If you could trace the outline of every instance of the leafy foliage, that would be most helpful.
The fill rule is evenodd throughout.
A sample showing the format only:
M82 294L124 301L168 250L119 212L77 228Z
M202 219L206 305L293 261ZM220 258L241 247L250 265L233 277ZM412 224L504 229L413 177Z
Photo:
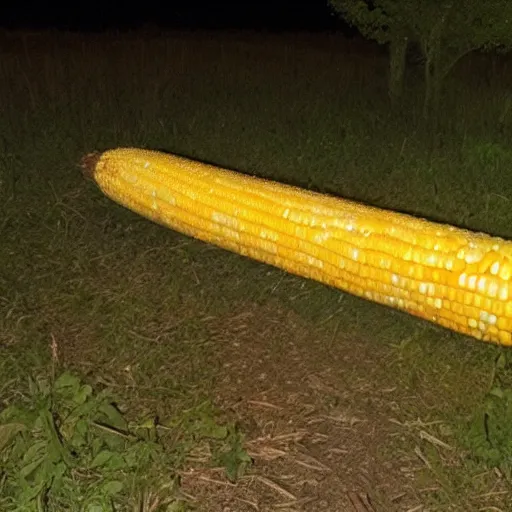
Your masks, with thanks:
M492 387L487 395L481 408L474 413L469 424L464 440L466 446L469 450L471 457L492 467L499 467L509 478L512 474L512 388L502 386L499 376L495 376ZM497 375L504 370L508 365L505 355L501 354L497 360L496 365Z
M165 431L172 430L176 446L169 448L160 435L160 426L153 418L138 425L128 423L115 404L107 389L94 394L91 386L84 384L73 374L63 373L53 384L47 379L30 380L28 397L21 403L8 406L0 415L0 509L12 512L78 510L93 512L122 510L131 503L140 503L148 495L159 496L160 507L152 510L183 510L184 505L178 497L179 480L175 470L200 439L210 438L220 442L218 450L235 451L237 459L233 456L222 459L230 478L239 474L238 467L250 461L241 447L239 434L232 428L215 423L213 408L206 402L168 425Z
M330 0L333 7L350 23L357 27L364 37L376 40L379 44L390 43L390 55L392 62L396 55L397 50L403 56L403 44L396 44L405 41L417 43L425 58L425 78L426 86L424 108L424 114L427 118L431 111L437 116L440 86L443 80L453 67L463 56L476 49L499 49L503 51L512 49L512 3L507 0L494 0L487 2L481 2L477 0L463 0L457 3L450 0L377 0L370 2L363 0ZM400 68L391 62L391 70ZM394 77L395 81L404 77Z
M370 2L363 0L330 0L331 5L350 23L357 27L364 36L373 39L382 44L387 43L404 36L422 43L424 50L428 53L428 45L442 39L442 46L453 51L469 51L477 48L512 47L512 4L506 0L494 0L484 3L473 0L463 0L459 3L448 0L377 0Z
M227 477L233 481L242 476L247 467L251 464L252 460L243 447L243 436L236 426L220 424L215 420L215 411L208 400L191 409L184 412L164 424L180 433L179 437L174 436L175 449L185 455L197 447L199 442L205 439L215 441L210 446L212 462L225 468Z
M225 445L214 452L214 461L226 469L227 477L233 482L243 475L246 469L252 462L251 458L243 447L243 438L236 428L230 428L227 433Z

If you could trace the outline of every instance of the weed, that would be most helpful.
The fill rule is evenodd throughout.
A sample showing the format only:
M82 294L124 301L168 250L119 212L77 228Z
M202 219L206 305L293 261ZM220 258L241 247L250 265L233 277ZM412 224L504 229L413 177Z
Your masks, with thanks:
M473 414L463 438L464 443L469 451L469 456L491 467L499 468L502 473L508 478L512 478L512 387L505 387L503 381L503 374L510 366L509 356L502 352L497 359L490 389L484 398L482 404Z
M2 510L15 512L72 510L92 512L124 510L131 506L151 501L153 508L140 508L136 510L184 510L185 503L179 496L179 476L177 470L195 445L207 438L220 442L215 447L215 460L225 466L229 478L237 478L241 465L251 462L240 443L241 438L235 427L219 425L213 418L214 410L208 403L167 424L165 428L151 417L139 423L128 422L115 403L112 394L107 388L95 394L89 384L83 384L73 373L62 373L54 382L46 378L30 379L27 392L19 402L7 406L0 415L0 489ZM170 430L176 444L171 448L164 438Z

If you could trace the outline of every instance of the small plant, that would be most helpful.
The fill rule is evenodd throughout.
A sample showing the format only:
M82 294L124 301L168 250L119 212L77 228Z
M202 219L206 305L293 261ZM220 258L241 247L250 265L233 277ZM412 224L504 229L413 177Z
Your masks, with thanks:
M66 372L53 382L45 378L30 380L28 392L19 403L8 406L0 414L0 510L12 512L76 510L91 512L126 510L177 511L186 509L186 504L178 497L179 483L177 470L194 446L206 437L219 441L219 447L212 449L212 453L235 453L223 459L229 478L236 476L242 464L250 461L240 445L241 437L229 427L218 425L213 418L214 410L207 404L180 418L165 428L152 418L137 425L128 422L116 406L108 389L95 394L91 386L82 383L78 377ZM179 442L169 448L159 434L170 431Z
M465 436L465 444L470 451L471 457L489 466L498 468L509 478L512 474L512 388L503 386L500 375L509 365L503 352L496 361L491 388L485 398L481 408L472 417Z
M191 452L202 442L206 441L208 445L210 458L212 463L225 469L227 477L233 482L243 475L248 466L253 462L243 447L244 436L234 424L223 425L218 423L215 417L216 412L209 401L206 401L182 413L165 424L180 435L174 436L175 442L174 450L184 455Z
M239 431L235 427L230 427L224 440L225 442L223 446L217 447L214 453L213 460L221 466L225 468L227 476L233 483L235 481L243 475L246 469L252 462L252 460L243 446L243 437Z

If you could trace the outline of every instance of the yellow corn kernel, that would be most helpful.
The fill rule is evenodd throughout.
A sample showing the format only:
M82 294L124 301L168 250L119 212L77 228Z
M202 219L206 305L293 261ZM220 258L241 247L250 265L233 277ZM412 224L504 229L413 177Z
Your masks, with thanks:
M398 213L384 210L242 174L173 155L131 148L120 148L85 157L83 161L84 171L109 198L148 218L185 234L305 277L313 279L365 298L400 309L448 328L486 341L512 345L512 242Z

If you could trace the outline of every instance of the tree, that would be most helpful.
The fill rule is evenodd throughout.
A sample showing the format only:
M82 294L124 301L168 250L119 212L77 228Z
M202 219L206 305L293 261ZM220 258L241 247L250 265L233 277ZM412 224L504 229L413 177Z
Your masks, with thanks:
M351 24L358 28L362 35L375 40L380 44L388 44L390 53L389 92L392 99L399 98L402 91L407 49L409 42L418 43L424 57L425 94L423 112L425 118L436 122L439 109L439 101L442 83L448 74L462 57L477 49L487 50L496 49L504 51L512 49L512 0L329 0L333 8Z
M371 5L363 0L329 0L332 7L350 24L356 27L364 37L375 40L380 44L388 44L390 53L388 89L392 101L396 101L402 94L407 49L410 38L410 32L407 21L407 9L408 5L397 9L397 2L386 0L375 2Z

